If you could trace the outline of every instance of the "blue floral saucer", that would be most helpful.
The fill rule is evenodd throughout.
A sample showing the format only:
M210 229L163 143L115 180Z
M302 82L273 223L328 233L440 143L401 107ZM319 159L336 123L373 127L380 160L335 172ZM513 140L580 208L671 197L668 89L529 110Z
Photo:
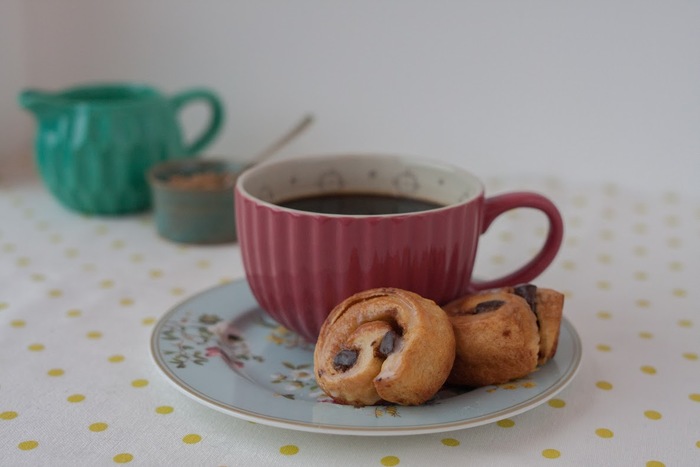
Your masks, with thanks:
M151 350L154 360L169 381L184 394L209 407L245 420L284 428L311 432L354 435L401 435L431 433L468 428L494 422L529 410L547 401L572 381L580 365L582 352L579 336L569 321L563 320L556 357L526 378L501 385L485 387L468 391L445 388L426 404L414 407L384 405L359 408L335 404L315 384L313 369L313 345L271 320L258 305L244 279L214 287L192 297L173 308L159 320L152 335Z

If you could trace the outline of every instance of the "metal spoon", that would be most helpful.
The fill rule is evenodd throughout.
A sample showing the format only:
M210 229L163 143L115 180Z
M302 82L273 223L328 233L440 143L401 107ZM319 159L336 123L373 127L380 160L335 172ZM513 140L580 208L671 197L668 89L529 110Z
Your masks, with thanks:
M252 158L245 166L248 167L259 164L275 154L277 152L298 136L312 124L314 120L314 116L312 114L308 114L290 130L284 135L272 144Z

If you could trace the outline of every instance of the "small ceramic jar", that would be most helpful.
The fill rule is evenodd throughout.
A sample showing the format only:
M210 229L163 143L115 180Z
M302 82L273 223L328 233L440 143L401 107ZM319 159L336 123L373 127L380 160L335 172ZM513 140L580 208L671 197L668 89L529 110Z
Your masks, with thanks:
M233 242L237 240L234 207L234 188L237 177L244 170L244 164L214 159L172 161L158 164L149 169L148 177L152 193L155 220L158 233L165 238L181 243L210 244Z

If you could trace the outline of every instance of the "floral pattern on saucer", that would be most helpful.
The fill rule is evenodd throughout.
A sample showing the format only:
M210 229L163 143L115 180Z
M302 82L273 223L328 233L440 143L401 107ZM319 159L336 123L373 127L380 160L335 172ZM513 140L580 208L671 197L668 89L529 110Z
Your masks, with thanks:
M363 435L397 435L442 432L490 423L531 409L554 396L572 380L579 368L582 352L580 340L571 324L564 318L557 354L553 360L525 378L501 385L468 390L446 386L432 399L421 406L411 407L380 405L360 408L336 404L320 390L313 376L313 346L271 319L259 307L245 281L237 281L214 287L190 298L172 309L161 318L154 329L151 341L151 352L156 363L168 380L178 389L198 402L217 410L247 420L284 428L323 433Z

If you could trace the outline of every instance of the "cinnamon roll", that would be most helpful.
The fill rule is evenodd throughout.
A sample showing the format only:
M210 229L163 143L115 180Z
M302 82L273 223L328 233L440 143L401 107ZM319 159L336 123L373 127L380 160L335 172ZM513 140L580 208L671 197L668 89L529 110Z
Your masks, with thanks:
M334 308L321 328L314 355L315 376L320 388L338 403L358 406L373 405L383 401L401 405L419 405L433 397L446 381L455 357L455 340L452 325L443 310L432 301L411 292L394 288L377 288L358 293L346 299Z
M456 358L448 380L452 384L471 387L477 387L502 383L528 375L537 367L539 346L539 337L537 323L534 315L525 299L514 294L503 291L496 291L466 296L448 304L444 308L454 328L456 340Z
M448 381L453 384L474 387L504 383L527 375L552 358L556 354L564 301L564 295L552 289L539 288L529 283L513 287L506 287L478 293L457 299L444 307L454 328L456 340L456 359Z

